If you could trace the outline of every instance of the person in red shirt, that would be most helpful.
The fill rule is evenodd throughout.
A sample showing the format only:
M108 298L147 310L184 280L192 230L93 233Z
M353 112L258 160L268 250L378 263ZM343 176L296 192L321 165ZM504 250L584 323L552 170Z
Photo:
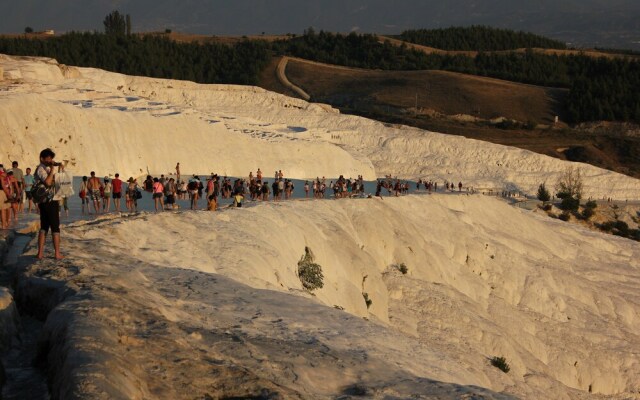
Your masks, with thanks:
M116 173L114 178L111 183L112 183L112 196L114 200L115 211L120 212L121 210L120 205L120 201L122 197L122 182L119 178L119 173Z
M0 163L0 209L1 229L8 229L10 221L11 205L10 198L11 194L10 189L10 181L2 165Z

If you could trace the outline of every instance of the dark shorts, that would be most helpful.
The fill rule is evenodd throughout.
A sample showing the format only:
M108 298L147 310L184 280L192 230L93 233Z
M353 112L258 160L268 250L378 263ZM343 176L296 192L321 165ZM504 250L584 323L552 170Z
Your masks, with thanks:
M163 194L161 193L154 193L153 195L153 199L161 199L163 196Z
M121 199L122 195L122 193L121 192L115 193L117 192L113 192L112 195L113 199Z
M26 197L28 200L32 200L32 195L30 191L25 191Z
M50 229L52 233L60 233L60 224L59 213L60 207L58 201L49 201L51 202L42 203L38 204L40 212L40 220L41 226L40 230L45 232L46 234Z
M174 204L175 202L175 196L173 195L167 195L166 198L166 203L169 204Z

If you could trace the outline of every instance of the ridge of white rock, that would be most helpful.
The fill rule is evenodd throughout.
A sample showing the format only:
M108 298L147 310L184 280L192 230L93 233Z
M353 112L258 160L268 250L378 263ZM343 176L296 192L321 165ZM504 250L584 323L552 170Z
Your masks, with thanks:
M411 128L391 126L363 118L340 114L330 107L287 97L258 88L228 85L203 85L182 81L127 76L95 69L68 67L49 59L0 55L0 67L4 72L0 92L0 146L3 150L2 158L17 159L24 165L34 163L41 148L51 146L78 171L96 170L99 176L119 172L123 176L173 172L176 161L181 161L182 171L203 174L213 171L227 175L244 176L260 167L268 177L273 170L283 170L288 177L306 179L322 176L330 177L363 175L368 180L392 174L406 180L423 178L461 182L468 187L519 190L532 195L541 182L553 186L561 174L570 166L578 166L584 175L585 197L640 200L640 180L584 164L571 163L519 149Z
M34 265L34 277L50 274L78 289L78 299L71 298L55 315L82 322L79 328L65 328L62 320L52 316L47 324L55 332L65 332L72 344L58 345L74 354L77 347L84 357L59 357L73 365L74 359L103 368L110 365L103 352L126 361L113 379L122 376L139 379L138 391L159 398L189 398L179 388L201 376L194 384L200 391L231 373L207 373L208 368L241 368L267 387L291 398L328 398L343 394L344 388L359 384L376 398L432 393L446 399L474 392L471 385L522 398L587 399L599 393L615 399L635 399L640 391L640 249L636 242L595 232L515 208L499 200L482 196L436 195L378 199L273 203L215 213L199 212L144 214L127 218L106 217L96 222L78 222L64 230L68 257L63 268L50 261ZM324 273L324 286L310 295L302 289L296 267L307 246ZM505 356L512 369L507 375L489 365L489 357ZM434 380L464 386L432 392ZM399 262L409 267L405 276L392 266ZM89 333L88 323L99 334L77 334L74 329ZM61 369L71 376L85 370ZM373 301L367 309L363 292ZM90 376L82 384L92 388Z

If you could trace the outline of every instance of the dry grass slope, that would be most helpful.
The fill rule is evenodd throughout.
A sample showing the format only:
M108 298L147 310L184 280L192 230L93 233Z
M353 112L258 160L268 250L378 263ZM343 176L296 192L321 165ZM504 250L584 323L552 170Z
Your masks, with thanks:
M571 129L561 122L552 127L556 114L562 122L565 113L562 104L568 90L516 83L497 79L443 71L385 71L350 68L291 58L285 71L289 80L312 96L312 101L331 104L346 113L361 115L387 122L414 126L424 129L467 137L520 148L566 160L583 162L640 178L640 159L632 154L640 149L640 138L627 135L609 124L602 124L596 129ZM260 87L287 95L295 95L278 82L275 70L280 58L275 58L261 76ZM539 129L501 129L485 121L501 117L528 124L540 124ZM415 116L416 94L419 113Z

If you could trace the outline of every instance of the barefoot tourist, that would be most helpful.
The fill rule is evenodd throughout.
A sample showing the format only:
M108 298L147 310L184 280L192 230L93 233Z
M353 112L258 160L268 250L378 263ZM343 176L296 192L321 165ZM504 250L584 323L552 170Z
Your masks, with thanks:
M164 195L164 187L158 178L153 178L153 197L155 209L156 212L164 210L164 203L163 199Z
M93 204L94 208L95 214L100 214L100 202L102 197L101 190L103 187L102 182L101 184L100 179L95 176L95 172L91 171L87 186L88 191L87 193Z
M9 181L2 165L0 165L0 206L1 228L4 229L8 229L10 221L10 214L11 204L9 198L8 190L9 185Z
M113 188L112 184L109 179L108 177L104 177L104 181L103 200L103 212L109 213L110 212L111 200L111 196Z
M24 196L25 184L24 175L23 171L19 167L18 161L13 161L11 170L19 189L19 194L20 196L17 203L18 211L23 213L24 201L23 203Z
M28 212L31 213L33 207L34 208L35 208L33 204L32 197L30 192L35 180L34 181L34 177L31 173L31 168L27 168L26 173L24 177L25 189L26 200L28 203Z
M51 149L48 148L41 151L40 156L40 164L36 169L35 174L36 184L41 184L54 193L52 199L46 198L39 201L38 206L40 213L40 229L38 237L38 249L37 258L41 260L44 256L44 249L47 232L51 231L54 250L54 255L56 259L62 259L63 257L60 251L60 229L59 206L59 198L55 192L55 169L61 165L53 161L55 154Z
M82 214L84 215L85 213L89 214L90 212L89 198L88 191L88 178L87 176L83 176L79 191L79 196L81 200L82 208Z
M119 178L119 173L115 173L115 177L112 181L112 196L114 200L114 207L116 212L120 212L121 210L121 206L120 204L122 196L122 182Z

